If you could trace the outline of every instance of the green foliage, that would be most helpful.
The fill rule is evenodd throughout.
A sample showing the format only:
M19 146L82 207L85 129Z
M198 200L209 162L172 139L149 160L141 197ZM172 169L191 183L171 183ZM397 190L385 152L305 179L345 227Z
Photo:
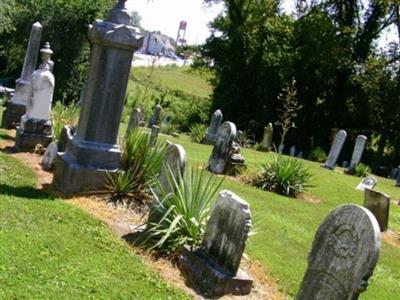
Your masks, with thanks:
M366 177L371 173L371 169L367 165L360 163L356 165L354 169L354 174L359 177Z
M327 155L324 150L320 147L315 147L310 153L308 157L309 159L313 161L319 162L321 163L326 161Z
M203 142L207 130L207 126L203 124L199 123L196 123L190 126L190 134L189 134L191 142L201 143Z
M76 103L72 102L70 104L66 105L58 101L53 107L51 113L52 122L54 137L55 135L56 140L60 140L61 133L63 126L68 125L72 126L77 125L79 118L80 111L80 107Z
M311 178L311 174L301 161L290 157L286 157L282 155L277 155L273 160L262 165L260 171L259 176L255 182L255 186L256 186L264 190L275 192L279 194L288 196L295 197L304 192L307 187L309 187L309 182Z
M151 208L162 218L157 222L150 221L147 225L147 229L143 238L143 243L150 243L152 249L156 249L162 252L173 252L178 251L185 246L195 247L199 245L202 239L210 213L218 191L221 185L223 180L207 173L204 169L193 168L187 170L184 177L180 173L178 178L174 178L171 171L168 182L169 186L168 190L174 191L172 193L164 190L160 183L157 184L157 192L153 192L153 196L157 204Z

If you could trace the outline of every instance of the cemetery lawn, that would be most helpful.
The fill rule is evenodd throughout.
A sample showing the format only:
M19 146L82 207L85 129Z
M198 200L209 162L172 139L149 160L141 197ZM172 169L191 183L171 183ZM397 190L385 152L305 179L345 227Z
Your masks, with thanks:
M139 258L130 252L128 246L114 235L103 223L94 219L78 208L59 200L52 198L45 193L34 188L36 183L35 173L15 159L0 152L0 299L190 299L184 293L170 287L144 265Z
M333 171L322 168L319 164L303 160L313 175L312 183L313 187L308 192L321 203L311 203L303 200L293 199L257 189L241 183L237 180L227 177L222 187L233 191L250 203L253 219L253 230L257 233L249 239L246 251L252 261L258 261L264 266L267 273L277 280L280 290L291 297L295 296L307 266L307 258L318 226L331 210L337 206L346 203L363 204L363 193L355 189L356 185L360 182L360 178L341 174L341 168ZM381 255L373 276L370 280L367 292L361 294L360 299L387 299L393 300L400 299L400 248L392 246L387 241L382 241ZM211 152L211 146L197 144L190 142L187 136L183 135L179 138L166 137L172 142L183 145L186 151L189 163L196 166L205 164ZM242 151L250 170L254 170L262 163L272 158L273 154L244 149ZM400 188L394 186L394 181L379 177L376 189L388 193L396 202L400 197ZM400 234L400 207L392 203L390 209L389 228Z

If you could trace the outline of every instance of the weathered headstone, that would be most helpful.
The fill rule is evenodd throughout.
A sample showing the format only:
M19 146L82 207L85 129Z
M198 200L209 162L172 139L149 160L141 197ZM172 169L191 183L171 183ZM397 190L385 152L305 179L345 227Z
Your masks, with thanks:
M226 170L226 167L229 161L232 149L232 146L237 133L235 124L231 122L224 122L220 128L218 132L217 138L210 157L209 160L208 167L211 172L217 174L224 174Z
M65 125L64 125L61 131L60 138L60 139L58 142L58 151L61 152L65 152L68 143L72 138L72 137L75 132L76 128L75 126Z
M219 197L212 211L200 249L194 252L186 251L180 256L180 267L190 282L200 289L206 296L213 297L221 296L227 294L245 295L250 293L253 280L245 273L239 269L241 259L245 248L246 242L251 226L251 220L250 207L248 203L230 191L223 190L219 195Z
M343 300L358 299L358 295L367 289L368 280L371 276L378 261L380 249L380 233L379 226L375 218L370 211L360 206L354 205L342 205L331 212L319 227L314 240L311 252L308 259L308 266L296 298L298 300Z
M296 147L294 144L290 149L290 156L295 157L296 155Z
M342 130L340 130L336 135L333 143L330 150L327 160L323 166L326 168L333 170L335 167L341 151L345 141L347 137L347 135L346 131Z
M360 163L362 155L364 151L366 142L367 141L367 137L363 135L358 135L356 141L355 146L353 152L350 164L349 169L353 169Z
M345 169L347 169L349 165L348 161L343 161L342 163L342 167Z
M399 188L400 184L400 166L397 168L399 169L397 173L396 183L396 187L397 185Z
M159 176L159 181L162 188L165 192L170 192L170 187L169 180L171 180L171 174L177 181L180 175L183 177L187 159L186 158L186 154L185 150L182 145L169 143L166 150L163 161Z
M162 108L161 105L157 104L155 108L152 116L149 122L149 127L152 127L154 125L158 125L159 123L161 112Z
M284 144L280 144L278 148L278 153L281 154L284 152L285 145Z
M362 180L356 188L359 190L364 192L366 188L373 189L374 189L377 183L377 179L375 177L371 176L368 177L363 179Z
M33 24L31 31L30 37L25 56L21 77L16 80L16 87L14 95L7 104L6 110L3 113L3 115L1 127L8 129L14 128L15 124L19 124L22 116L25 114L27 105L32 93L32 86L31 84L32 74L35 70L37 62L40 46L43 27L39 22Z
M390 207L390 203L391 197L381 192L376 191L365 187L364 200L364 207L371 211L376 218L378 222L381 232L385 232L388 228L389 214Z
M139 126L141 115L141 110L137 108L134 108L132 112L128 125L126 132L126 136L128 135L130 131L131 131L135 128Z
M220 128L223 118L222 112L219 109L215 111L211 117L210 124L208 128L205 136L204 143L212 145L216 143L219 128Z
M304 152L303 151L299 151L298 155L296 156L299 158L304 158Z
M156 145L159 132L160 128L158 126L154 125L151 126L150 140L150 144L152 147Z
M396 179L398 174L399 168L392 168L389 175L389 178L394 179Z
M119 0L117 5L110 11L106 21L97 20L89 29L88 34L92 47L87 85L84 93L81 111L76 133L68 143L66 151L57 157L53 182L54 186L68 196L78 192L104 189L106 174L117 171L120 165L121 153L117 140L128 80L134 51L141 47L143 38L138 39L134 28L130 26L130 15L124 0Z
M38 143L44 147L47 147L52 141L52 126L50 118L51 104L53 99L53 95L55 83L54 77L50 70L51 66L49 63L52 52L49 43L46 43L43 49L41 49L42 59L42 63L39 68L39 69L32 73L32 92L26 108L26 112L21 119L21 126L17 128L15 147L19 151L33 151Z
M41 167L42 165L43 170L49 171L53 169L58 150L58 147L56 142L53 142L49 144L40 163Z
M263 139L261 143L261 150L266 151L270 151L273 137L273 127L272 123L270 123L265 127L264 128L264 132Z

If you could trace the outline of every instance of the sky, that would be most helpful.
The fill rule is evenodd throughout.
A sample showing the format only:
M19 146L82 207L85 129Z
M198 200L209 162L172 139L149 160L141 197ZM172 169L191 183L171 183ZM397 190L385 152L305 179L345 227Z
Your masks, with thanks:
M142 25L146 30L155 31L159 31L175 39L176 37L180 21L187 21L186 41L190 44L202 44L210 34L208 23L214 19L222 10L222 5L214 5L210 7L203 4L203 0L129 0L126 2L128 9L137 11L142 19ZM390 41L397 39L396 30L391 29L391 31L384 34L379 41L379 45L383 47ZM285 0L282 8L286 13L290 13L294 11L294 6L295 0Z

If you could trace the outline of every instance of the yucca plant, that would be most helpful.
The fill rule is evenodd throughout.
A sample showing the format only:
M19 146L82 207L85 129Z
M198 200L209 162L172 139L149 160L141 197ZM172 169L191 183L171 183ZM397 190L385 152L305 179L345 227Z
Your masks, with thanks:
M359 177L366 177L371 173L371 169L367 165L360 163L356 165L353 172L355 173L353 174Z
M192 142L201 143L203 142L207 129L207 126L203 124L197 123L190 126L190 138Z
M323 162L325 162L327 155L324 150L320 147L316 147L310 152L309 157L310 160L322 163Z
M282 155L277 155L273 160L262 165L258 177L255 181L256 186L264 190L275 192L282 195L295 197L304 192L309 185L308 183L312 176L308 169L303 164L301 161L290 157L286 157Z
M187 170L184 177L179 173L177 178L174 178L171 171L168 182L168 190L174 192L166 192L158 181L153 194L154 204L152 208L160 218L156 221L148 221L147 228L144 234L141 238L142 243L150 246L150 249L156 249L162 252L170 253L181 250L184 246L194 247L200 244L211 212L212 206L216 198L217 193L221 186L223 179L218 178L202 170L193 168Z

